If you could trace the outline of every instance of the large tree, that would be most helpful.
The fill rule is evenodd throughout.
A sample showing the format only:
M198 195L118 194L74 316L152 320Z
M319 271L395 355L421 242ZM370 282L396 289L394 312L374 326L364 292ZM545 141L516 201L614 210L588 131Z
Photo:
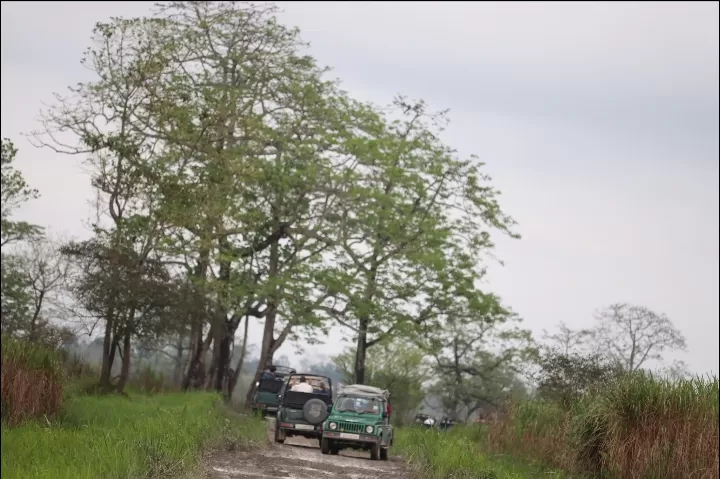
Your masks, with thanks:
M174 2L160 5L152 18L115 20L97 27L85 61L98 75L94 81L77 86L46 117L47 144L63 152L89 154L95 174L93 182L109 221L95 223L102 243L124 251L133 250L137 268L157 255L173 271L190 276L195 301L189 308L191 331L190 359L183 385L205 386L220 390L227 385L234 335L241 321L256 317L265 321L258 373L287 338L298 332L311 332L322 324L313 312L323 288L312 288L326 243L290 229L323 231L337 183L338 145L347 141L348 103L332 82L323 81L323 71L303 50L296 31L276 23L273 7L223 2ZM60 145L56 132L71 132L80 142L72 145ZM117 314L114 310L105 320L108 331ZM111 337L106 344L106 356L113 346ZM204 362L212 347L210 365Z
M330 241L336 246L335 269L325 273L331 286L328 299L322 306L323 311L352 333L356 341L354 379L358 383L366 382L365 365L367 351L386 338L395 335L411 337L439 314L439 304L447 300L448 284L456 280L450 268L449 254L461 259L471 275L479 269L483 253L493 246L489 234L493 230L509 234L514 221L502 213L497 202L497 191L490 186L488 177L480 171L481 164L474 158L461 158L439 139L446 119L444 114L430 114L423 102L411 102L399 97L390 111L383 114L367 112L362 123L362 134L354 140L351 151L352 161L345 173L351 180L340 196L336 231Z

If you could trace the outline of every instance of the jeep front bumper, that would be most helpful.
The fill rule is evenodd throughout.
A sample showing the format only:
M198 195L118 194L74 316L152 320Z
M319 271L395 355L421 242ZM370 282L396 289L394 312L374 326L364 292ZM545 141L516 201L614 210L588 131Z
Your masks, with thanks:
M381 437L373 435L365 434L353 433L349 433L325 430L322 437L342 442L355 443L381 443Z

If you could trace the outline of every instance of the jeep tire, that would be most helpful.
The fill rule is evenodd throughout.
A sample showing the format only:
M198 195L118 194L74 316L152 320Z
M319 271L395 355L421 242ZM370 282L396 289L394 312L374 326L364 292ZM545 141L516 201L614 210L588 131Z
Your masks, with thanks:
M382 448L380 449L380 453L379 455L381 460L386 461L388 460L388 452L389 452L387 448Z
M380 444L378 443L373 443L370 450L371 460L378 460L380 455Z
M323 455L326 455L330 453L330 442L328 439L324 438L322 439L321 440L321 444L320 448Z
M279 421L276 420L275 424L275 428L274 439L275 443L282 444L284 443L286 436L285 432L284 432L280 426Z

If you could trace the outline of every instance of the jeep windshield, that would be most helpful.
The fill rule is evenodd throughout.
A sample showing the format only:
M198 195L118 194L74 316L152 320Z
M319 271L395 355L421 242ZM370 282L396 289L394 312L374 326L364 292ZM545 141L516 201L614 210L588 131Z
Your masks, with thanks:
M350 411L362 414L365 413L374 414L378 414L382 413L384 404L381 400L374 398L354 396L341 396L336 402L334 409L337 411Z

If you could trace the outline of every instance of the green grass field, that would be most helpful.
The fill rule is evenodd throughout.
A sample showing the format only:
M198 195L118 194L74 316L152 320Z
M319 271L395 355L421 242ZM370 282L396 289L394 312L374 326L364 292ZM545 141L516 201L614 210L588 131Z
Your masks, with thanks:
M206 393L175 393L152 396L132 395L128 398L113 396L78 396L67 399L55 424L40 421L26 423L16 428L6 428L3 424L1 444L2 457L1 478L29 478L78 479L162 477L183 477L195 471L199 465L205 449L230 441L241 447L263 442L265 438L265 423L255 418L229 418L222 410L217 395Z

